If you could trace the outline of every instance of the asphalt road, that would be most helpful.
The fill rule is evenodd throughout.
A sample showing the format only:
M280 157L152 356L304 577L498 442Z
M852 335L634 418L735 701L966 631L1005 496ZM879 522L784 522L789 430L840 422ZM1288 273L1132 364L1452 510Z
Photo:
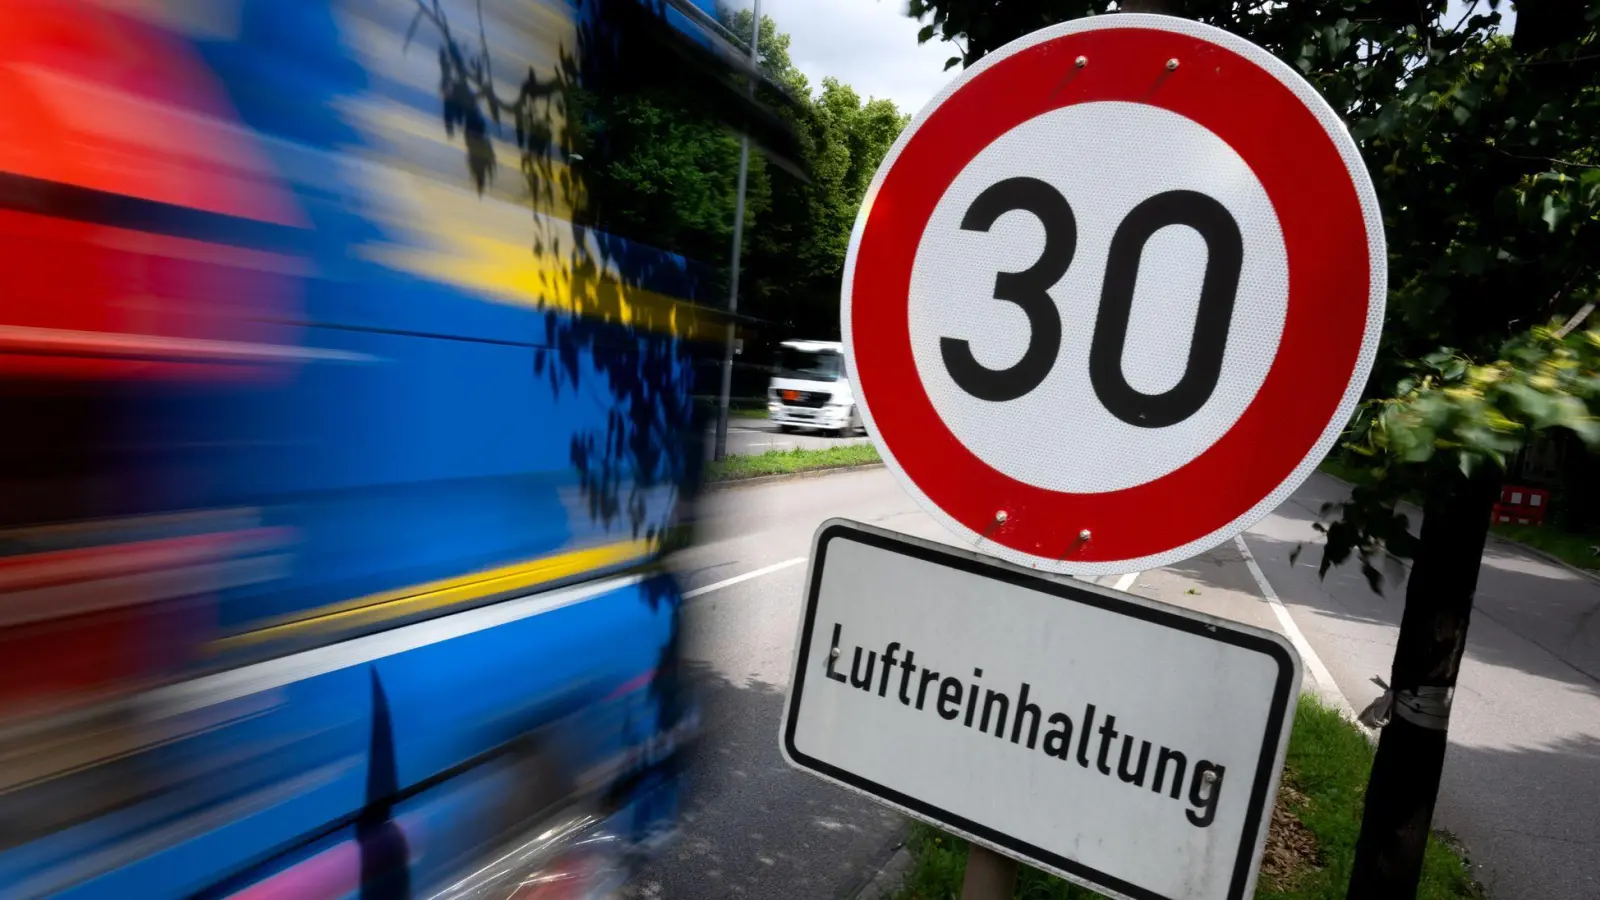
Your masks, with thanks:
M728 454L757 455L771 450L808 449L820 449L836 445L869 442L865 436L835 437L816 431L781 432L776 425L765 419L741 418L730 418L728 437ZM713 444L710 439L706 443L709 455Z
M697 744L689 774L690 797L681 840L635 884L636 896L655 898L742 897L804 900L850 896L889 857L904 831L900 819L867 801L787 768L777 751L779 722L811 533L823 519L842 516L950 543L956 541L906 497L885 470L878 469L712 492L702 542L676 559L688 591L686 652L703 691L706 737ZM1458 690L1442 794L1435 822L1463 839L1482 879L1496 900L1594 900L1600 892L1600 670L1600 584L1497 542L1486 553L1476 613ZM1248 535L1246 544L1293 622L1324 666L1320 685L1308 659L1306 688L1361 708L1379 692L1369 679L1389 671L1404 584L1374 596L1354 568L1337 569L1319 581L1314 545L1291 564L1288 553L1299 543L1316 544L1315 511L1344 488L1319 474ZM1149 597L1284 631L1237 543L1180 564L1136 575L1101 579Z

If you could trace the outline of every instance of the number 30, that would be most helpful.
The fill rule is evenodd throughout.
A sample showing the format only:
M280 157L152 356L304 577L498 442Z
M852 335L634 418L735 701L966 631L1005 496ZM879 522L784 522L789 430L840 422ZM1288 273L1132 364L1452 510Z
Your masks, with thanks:
M1111 242L1090 351L1089 373L1094 392L1106 409L1122 421L1141 427L1165 427L1185 420L1207 403L1219 380L1242 264L1242 240L1236 220L1217 200L1195 191L1172 189L1140 202L1117 227ZM967 210L960 225L964 230L987 231L1004 213L1021 210L1033 214L1045 228L1045 246L1038 260L1025 271L997 273L993 297L1020 306L1030 325L1029 344L1021 359L1009 368L994 370L977 363L966 340L942 336L939 349L947 369L958 386L978 399L1000 402L1017 399L1036 389L1051 372L1061 346L1062 324L1058 309L1048 292L1068 270L1076 250L1077 222L1069 202L1047 182L1026 176L999 181L981 193ZM1173 388L1158 394L1144 394L1128 384L1121 366L1140 261L1150 237L1169 224L1193 228L1205 241L1208 256L1184 375Z

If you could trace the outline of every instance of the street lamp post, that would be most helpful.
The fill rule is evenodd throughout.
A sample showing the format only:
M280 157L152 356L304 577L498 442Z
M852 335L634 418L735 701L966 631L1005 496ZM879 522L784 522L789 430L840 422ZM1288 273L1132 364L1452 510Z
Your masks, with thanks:
M732 371L736 330L733 316L737 312L742 244L742 237L749 158L749 139L747 129L741 136L741 149L737 181L728 308L729 315L722 366L714 452L714 459L723 460L726 454ZM750 61L749 90L754 96L757 68L759 64L758 49L761 26L760 0L754 0L752 31L749 48Z

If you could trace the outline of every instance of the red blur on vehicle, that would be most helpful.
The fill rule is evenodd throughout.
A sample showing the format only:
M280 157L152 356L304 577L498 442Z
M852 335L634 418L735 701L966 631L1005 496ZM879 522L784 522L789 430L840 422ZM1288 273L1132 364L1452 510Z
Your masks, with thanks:
M6 280L0 295L0 377L141 378L259 377L281 367L267 365L294 336L298 310L296 277L305 265L289 255L180 236L182 221L235 220L296 227L301 217L247 130L237 127L227 99L191 49L150 25L82 0L9 0L0 6L0 269Z
M250 385L293 377L306 260L254 237L301 231L304 219L252 133L240 125L223 89L192 47L152 24L90 0L8 0L0 5L0 372L0 413L8 435L0 451L0 652L11 675L0 678L0 720L79 704L137 688L188 661L215 632L214 583L236 549L261 537L236 525L175 527L118 515L154 490L150 471L164 448L144 445L138 419L114 415L129 386Z

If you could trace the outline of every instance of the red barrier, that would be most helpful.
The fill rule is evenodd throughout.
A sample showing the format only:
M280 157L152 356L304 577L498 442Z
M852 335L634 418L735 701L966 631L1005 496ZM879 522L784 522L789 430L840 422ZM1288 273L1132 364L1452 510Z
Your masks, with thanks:
M1543 525L1549 505L1550 492L1546 490L1513 485L1506 485L1502 490L1500 501L1494 505L1491 522L1498 523L1528 525Z

